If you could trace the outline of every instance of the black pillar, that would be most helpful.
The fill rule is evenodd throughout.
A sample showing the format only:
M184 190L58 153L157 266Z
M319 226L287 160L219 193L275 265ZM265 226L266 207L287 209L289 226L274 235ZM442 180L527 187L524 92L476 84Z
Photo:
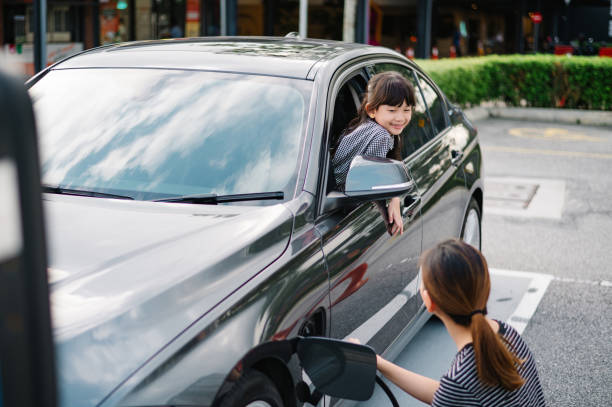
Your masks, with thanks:
M430 58L431 42L432 12L432 4L433 0L418 0L417 7L417 43L416 58Z
M554 8L552 12L553 13L552 30L552 36L554 42L557 38L559 38L559 21L561 17L558 9Z
M355 42L364 44L368 42L369 30L368 12L369 10L369 0L358 0L356 16L355 38Z
M264 0L264 35L269 36L274 36L274 28L275 22L276 10L278 10L278 5L276 0Z
M226 20L227 34L225 35L232 36L237 35L237 0L226 0Z
M201 36L205 36L206 34L206 13L205 0L200 0L200 24L199 35Z
M34 67L35 73L39 72L45 68L47 63L46 42L46 24L47 4L46 0L34 0Z
M525 44L523 22L523 18L526 14L526 0L521 0L518 12L515 14L516 18L516 28L517 26L516 35L516 40L515 38L516 44L516 52L523 54L525 51Z
M96 1L92 8L93 8L93 25L93 43L94 47L100 46L101 45L100 38L100 10L99 1Z
M136 9L135 0L129 0L128 4L129 16L129 28L128 37L130 41L135 41L136 39Z

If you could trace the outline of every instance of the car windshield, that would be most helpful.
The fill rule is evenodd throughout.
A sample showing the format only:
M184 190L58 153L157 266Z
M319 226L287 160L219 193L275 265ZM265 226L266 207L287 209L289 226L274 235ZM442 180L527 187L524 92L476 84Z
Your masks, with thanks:
M309 81L264 76L156 69L71 69L52 71L30 88L39 130L43 183L48 186L115 194L142 200L150 200L193 194L241 194L282 191L286 200L294 194L311 86ZM279 201L261 201L262 205Z

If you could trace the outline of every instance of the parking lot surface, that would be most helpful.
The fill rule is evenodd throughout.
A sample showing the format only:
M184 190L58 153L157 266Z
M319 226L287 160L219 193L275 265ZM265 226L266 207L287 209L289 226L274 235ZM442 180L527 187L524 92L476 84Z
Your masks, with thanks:
M490 315L524 329L523 336L535 355L548 406L612 406L610 387L612 380L612 273L610 243L612 239L612 179L609 175L612 168L612 131L608 128L490 119L477 123L485 162L485 202L483 222L483 251L492 270L492 291L489 303ZM396 360L399 365L437 379L446 371L456 351L454 344L438 319L431 319ZM424 405L392 386L401 406L419 406ZM391 404L378 389L372 399L362 406L382 406Z

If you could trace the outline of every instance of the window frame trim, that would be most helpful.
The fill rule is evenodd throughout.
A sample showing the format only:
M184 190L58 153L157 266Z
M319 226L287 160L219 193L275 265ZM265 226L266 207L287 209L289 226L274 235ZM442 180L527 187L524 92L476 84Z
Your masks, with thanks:
M316 220L328 215L331 212L323 212L324 205L327 194L326 192L328 181L329 166L331 165L331 158L329 153L330 133L333 118L336 99L341 88L349 81L360 74L365 79L366 83L370 79L365 67L370 64L370 60L366 60L358 59L349 61L339 67L331 78L326 99L325 114L325 127L320 152L320 158L319 181L317 187L317 205L315 215ZM356 108L359 109L359 104Z

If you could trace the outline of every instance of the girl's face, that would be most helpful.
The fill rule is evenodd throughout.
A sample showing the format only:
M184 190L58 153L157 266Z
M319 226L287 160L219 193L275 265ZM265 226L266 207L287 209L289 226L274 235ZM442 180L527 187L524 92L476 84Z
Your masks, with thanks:
M405 100L401 106L380 105L376 110L369 112L370 117L374 119L377 123L383 127L393 135L399 135L410 121L412 112L412 107L407 105Z

